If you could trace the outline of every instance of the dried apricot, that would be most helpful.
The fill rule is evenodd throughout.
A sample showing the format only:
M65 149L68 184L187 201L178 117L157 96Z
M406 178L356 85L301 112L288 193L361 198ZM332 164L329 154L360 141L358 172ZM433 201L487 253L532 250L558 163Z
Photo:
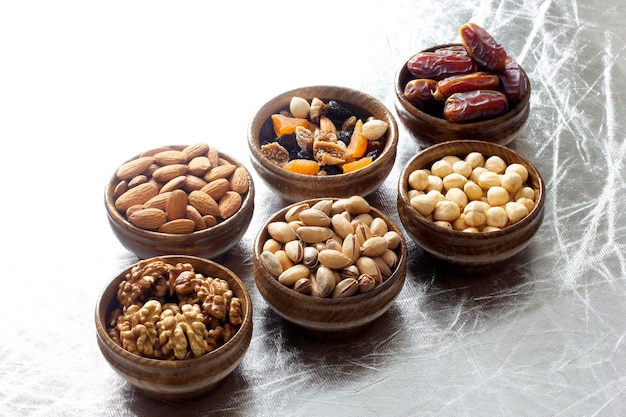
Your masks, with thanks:
M347 163L342 166L343 173L345 174L347 173L356 171L363 168L367 166L373 162L373 158L371 157L363 157L363 158Z
M308 127L309 123L310 122L306 119L291 117L286 116L282 114L272 114L271 117L273 124L274 130L277 136L281 136L291 134L295 132L297 126Z
M360 118L356 123L349 143L347 149L347 154L353 158L357 159L363 157L367 151L368 141L362 134L363 121Z
M320 169L320 165L316 161L304 159L293 159L283 166L283 169L295 173L306 175L316 175Z

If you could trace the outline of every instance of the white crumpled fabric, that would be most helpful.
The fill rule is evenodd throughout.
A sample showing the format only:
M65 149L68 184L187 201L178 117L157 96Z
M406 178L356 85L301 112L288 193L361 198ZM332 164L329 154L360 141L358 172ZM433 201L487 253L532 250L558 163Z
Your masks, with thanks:
M0 416L479 416L619 416L626 410L626 320L626 186L626 75L626 4L622 1L321 1L310 3L287 1L246 2L16 1L0 5L0 136L2 140L2 239L3 303L0 324ZM458 41L457 28L470 20L486 28L526 70L532 82L531 114L520 135L510 146L533 161L548 186L545 220L528 248L501 271L474 276L438 267L407 237L410 255L406 285L388 312L366 330L348 339L315 339L288 324L270 309L253 284L251 254L254 237L268 217L287 203L270 192L255 173L256 205L253 221L241 242L221 261L239 275L250 288L254 311L254 333L250 348L241 364L213 393L181 405L156 402L141 395L115 373L98 350L93 316L97 297L109 279L137 260L118 243L108 226L103 201L105 183L120 164L140 151L162 145L206 141L242 161L251 171L246 144L247 126L255 110L278 93L300 86L322 84L344 85L372 94L393 110L393 78L400 65L411 55L430 46ZM395 204L399 171L418 150L399 120L400 138L396 164L385 184L367 199L399 222Z

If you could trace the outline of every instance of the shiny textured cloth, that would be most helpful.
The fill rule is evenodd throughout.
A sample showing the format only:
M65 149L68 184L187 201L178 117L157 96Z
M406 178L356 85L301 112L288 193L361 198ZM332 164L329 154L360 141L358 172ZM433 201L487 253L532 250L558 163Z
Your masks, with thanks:
M626 209L626 116L626 26L624 1L405 1L121 2L60 2L4 2L0 7L0 136L2 140L2 319L0 323L0 416L443 416L619 416L626 410ZM328 84L347 86L369 93L393 110L393 77L406 58L426 47L458 41L457 27L470 20L486 28L526 70L532 82L531 112L527 123L511 147L529 158L540 171L547 185L546 218L528 248L499 270L473 275L436 264L407 237L410 258L405 286L388 312L362 332L349 338L315 338L282 320L264 301L254 285L251 256L253 239L268 217L285 205L252 171L257 189L254 219L242 241L219 261L237 273L249 288L253 302L254 331L250 348L240 365L210 394L183 404L162 403L142 396L113 371L97 348L93 315L98 295L111 278L138 259L120 245L108 227L103 201L104 186L118 165L135 154L157 146L205 141L234 156L251 170L246 142L248 124L256 109L280 92L305 85ZM400 170L419 149L398 120L400 135L396 164L384 185L367 199L400 224L395 204Z

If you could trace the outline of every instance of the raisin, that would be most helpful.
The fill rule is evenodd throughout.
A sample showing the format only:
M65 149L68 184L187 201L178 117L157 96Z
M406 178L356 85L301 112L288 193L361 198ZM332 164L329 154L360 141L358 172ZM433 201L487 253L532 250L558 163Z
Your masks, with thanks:
M331 119L336 126L341 126L346 119L353 115L353 112L346 106L339 102L335 100L329 100L327 104L328 108L326 115L329 119Z

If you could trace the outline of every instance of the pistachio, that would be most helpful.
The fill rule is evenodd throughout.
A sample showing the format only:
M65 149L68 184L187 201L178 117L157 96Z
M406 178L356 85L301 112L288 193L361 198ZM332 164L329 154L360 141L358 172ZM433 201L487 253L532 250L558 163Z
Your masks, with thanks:
M333 200L328 199L324 199L317 202L311 207L319 210L326 214L328 216L330 216L332 210L333 204Z
M342 214L338 213L333 215L331 219L332 226L335 232L340 235L344 240L347 235L354 233L354 228L350 221Z
M340 271L340 274L342 278L352 278L356 279L360 276L360 272L357 267L353 264L348 266Z
M296 234L298 238L307 243L311 243L322 242L332 237L333 233L332 229L327 227L317 226L302 226L297 229Z
M299 219L307 226L319 226L328 227L331 223L331 218L327 214L320 210L316 208L309 208L303 210L299 212Z
M379 268L380 271L384 282L384 280L385 280L392 275L392 271L391 269L382 258L383 257L377 256L379 257L374 257L372 258L376 263Z
M358 284L358 289L360 293L365 293L369 292L375 288L376 283L374 279L370 276L366 274L361 274L357 280Z
M342 252L342 246L343 242L339 242L338 240L331 238L326 241L326 245L325 249L334 250L341 252Z
M310 274L310 271L308 267L302 264L297 264L283 271L278 277L278 281L282 284L291 287L301 278L308 278Z
M281 249L281 250L276 251L274 254L282 266L283 270L285 270L289 268L294 265L293 261L289 258L285 251Z
M387 242L388 246L389 249L394 250L399 246L401 241L401 237L399 233L395 231L388 231L388 232L383 235L383 236Z
M320 266L317 270L315 274L311 276L312 291L312 295L320 297L326 297L331 295L336 285L336 280L334 272L329 268L324 266Z
M373 235L371 231L367 225L363 223L359 223L355 228L355 235L356 235L359 246L363 245L364 242L369 239L373 237Z
M259 258L262 264L268 272L274 276L274 277L278 277L283 271L283 267L274 253L266 250L261 253Z
M285 215L285 221L288 222L299 220L299 213L304 210L310 208L309 204L307 203L300 203L293 206L288 209Z
M335 287L332 293L332 298L341 298L348 297L356 293L359 288L357 280L353 278L347 278L340 281Z
M377 284L382 283L382 275L378 266L376 262L370 257L363 256L356 260L356 264L361 274L366 274L373 278Z
M295 231L291 228L287 222L278 221L269 223L267 228L269 233L271 237L279 242L284 243L291 241L296 239L296 235Z
M302 262L305 265L310 268L315 268L318 264L318 251L315 247L311 246L304 247Z
M369 204L365 198L361 196L350 196L345 203L345 210L352 215L356 215L364 213L369 213L371 208Z
M341 250L343 254L353 262L354 262L359 258L360 254L360 246L357 239L355 234L350 234L346 236L343 242L342 248Z
M362 223L370 227L371 224L373 220L373 216L371 214L367 213L363 213L356 216L352 219L351 223L355 228L358 224Z
M272 253L274 253L282 248L282 244L276 240L272 238L271 238L267 240L266 240L263 245L263 251L268 251Z
M387 249L387 251L379 257L384 260L384 261L389 267L390 268L395 268L395 266L397 266L399 260L398 256L395 251L391 249Z
M319 252L318 257L319 263L326 267L333 269L341 269L346 267L352 263L352 259L347 257L343 253L336 250L326 249Z
M299 278L294 284L293 289L298 292L304 294L310 294L312 289L311 279L307 278Z
M304 248L302 242L298 240L293 240L284 244L285 246L284 250L290 260L296 263L300 262L302 260L304 252Z
M387 241L384 237L378 236L372 236L372 237L364 241L360 248L362 256L377 257L382 255L386 251L388 247Z
M384 236L389 230L388 226L384 219L383 219L379 217L374 217L376 218L373 218L370 224L370 229L375 236Z

